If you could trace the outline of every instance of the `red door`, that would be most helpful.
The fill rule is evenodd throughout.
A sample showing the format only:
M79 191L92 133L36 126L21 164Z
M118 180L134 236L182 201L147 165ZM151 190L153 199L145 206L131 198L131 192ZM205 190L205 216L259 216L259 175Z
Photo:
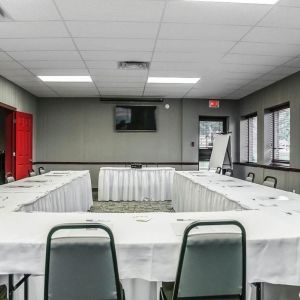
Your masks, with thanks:
M15 137L16 143L15 141L16 146L15 155L15 173L16 179L20 179L28 176L28 171L32 169L32 115L27 113L19 112L15 112L16 120L15 125L16 133Z
M14 111L10 111L5 118L5 174L10 173L12 173L15 177L15 164L14 160L15 146L15 127L14 125L15 113Z

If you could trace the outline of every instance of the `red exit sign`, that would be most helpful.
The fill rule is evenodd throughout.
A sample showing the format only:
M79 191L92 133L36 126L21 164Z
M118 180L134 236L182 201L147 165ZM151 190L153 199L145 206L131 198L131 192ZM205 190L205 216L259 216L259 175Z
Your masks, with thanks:
M209 100L209 108L219 108L220 105L219 100Z

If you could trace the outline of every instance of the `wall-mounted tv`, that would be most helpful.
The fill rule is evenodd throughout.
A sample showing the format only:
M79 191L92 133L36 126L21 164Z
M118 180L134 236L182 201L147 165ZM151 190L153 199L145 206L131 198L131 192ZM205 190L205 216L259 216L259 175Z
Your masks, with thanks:
M155 114L156 110L156 106L138 106L133 105L129 106L115 106L115 127L116 131L156 131L156 118Z

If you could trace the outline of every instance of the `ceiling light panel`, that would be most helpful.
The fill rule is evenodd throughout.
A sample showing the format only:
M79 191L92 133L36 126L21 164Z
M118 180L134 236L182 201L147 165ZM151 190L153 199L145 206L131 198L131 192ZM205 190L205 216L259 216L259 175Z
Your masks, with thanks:
M92 80L90 76L38 76L42 81L47 82L92 82Z
M189 78L171 77L149 77L147 82L150 83L165 83L170 84L168 83L181 84L193 84L197 83L200 79L201 78Z

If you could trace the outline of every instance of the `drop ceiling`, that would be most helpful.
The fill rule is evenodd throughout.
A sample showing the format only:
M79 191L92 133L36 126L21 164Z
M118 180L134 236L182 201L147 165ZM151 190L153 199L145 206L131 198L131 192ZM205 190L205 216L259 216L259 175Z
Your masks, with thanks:
M300 0L281 0L275 5L219 3L176 0L12 0L0 0L0 5L12 19L3 19L0 23L0 74L38 97L88 97L111 96L158 96L180 98L215 98L238 99L271 84L300 70ZM38 79L38 75L91 75L93 83L45 83ZM151 84L146 82L148 77L201 77L197 84ZM118 61L140 61L147 61L151 63L149 70L118 70Z

